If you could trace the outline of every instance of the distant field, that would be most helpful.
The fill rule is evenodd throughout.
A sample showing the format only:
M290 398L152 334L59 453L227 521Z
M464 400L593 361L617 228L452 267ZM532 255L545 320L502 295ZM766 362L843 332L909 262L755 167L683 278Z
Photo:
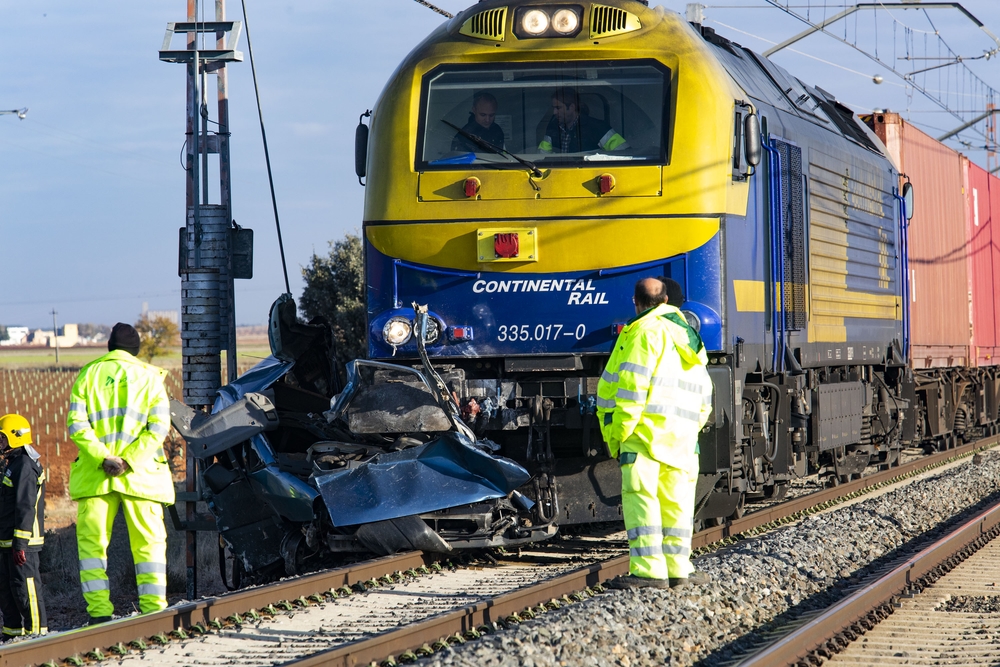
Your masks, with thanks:
M0 369L16 370L21 369L61 369L79 368L107 352L106 345L93 347L81 347L63 348L59 350L59 362L56 363L55 350L51 348L0 348ZM237 342L238 364L240 368L253 366L260 360L271 354L266 337L255 337L251 339ZM170 349L167 355L154 358L152 363L168 370L180 369L182 360L179 347ZM225 368L225 356L223 352L223 368Z
M29 349L23 348L0 348L0 368L10 369L45 368L52 368L57 366L55 359L55 350L50 348ZM107 352L106 347L75 347L73 348L60 349L58 366L73 367L80 367Z
M85 623L86 617L76 581L78 560L75 534L76 506L68 497L68 479L70 466L79 453L67 434L66 421L70 390L80 367L106 353L106 346L60 349L58 365L55 360L55 350L46 348L26 349L0 348L0 414L16 412L25 416L31 424L35 450L39 451L48 477L46 511L46 546L42 556L45 588L50 628L66 628ZM224 592L216 560L217 535L211 532L199 534L199 594L213 594ZM185 588L184 536L168 520L168 587L171 602L175 602ZM116 581L123 582L133 566L128 550L126 528L119 515L109 551L109 572ZM257 336L238 339L238 372L244 372L270 354L267 336ZM181 395L181 357L179 348L173 348L167 356L154 358L152 363L167 369L166 387L169 394L179 399ZM164 444L175 482L179 484L185 477L184 442L172 428ZM126 584L113 591L116 606L126 610L134 599L135 590ZM222 374L225 378L226 361L223 355Z
M76 447L70 440L65 427L70 390L80 367L104 354L107 347L61 349L57 366L54 350L45 348L35 349L20 349L0 348L0 414L16 412L25 416L31 422L36 447L43 455L49 475L48 493L54 498L65 495L69 465L76 456ZM271 353L265 337L238 342L238 372L243 373ZM176 348L164 357L154 358L153 363L168 370L165 386L172 397L181 398L181 362L180 349ZM180 451L180 437L171 431L169 442L168 451ZM170 464L175 474L183 476L184 462L181 457ZM225 378L226 361L223 355L221 375Z

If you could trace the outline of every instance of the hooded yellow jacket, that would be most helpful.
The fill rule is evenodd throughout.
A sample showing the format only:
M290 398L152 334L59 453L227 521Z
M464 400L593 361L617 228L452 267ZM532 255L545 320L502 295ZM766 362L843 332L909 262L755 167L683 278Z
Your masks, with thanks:
M173 482L162 445L170 427L169 401L164 385L165 370L142 362L124 350L114 350L87 365L81 371L72 389L67 424L70 436L79 449L79 455L70 470L70 494L73 500L116 492L135 497L169 504L174 502ZM102 467L103 460L114 455L128 462L129 470L118 477L107 476Z
M699 471L697 435L708 419L712 408L712 383L706 368L707 355L699 335L690 327L678 309L665 303L640 314L626 325L619 337L598 386L597 409L603 436L612 455L617 457L621 451L643 453L653 459L679 469L691 472Z

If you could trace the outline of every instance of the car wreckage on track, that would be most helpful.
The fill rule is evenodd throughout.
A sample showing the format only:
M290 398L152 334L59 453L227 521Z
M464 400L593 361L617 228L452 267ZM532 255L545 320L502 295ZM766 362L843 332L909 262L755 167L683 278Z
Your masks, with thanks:
M556 526L517 488L529 482L531 475L518 463L495 454L500 447L476 436L461 419L458 403L420 345L421 366L411 367L366 360L351 361L346 368L347 383L340 387L329 329L325 325L297 323L292 298L283 296L272 309L270 331L272 355L219 392L211 414L171 401L172 423L188 443L189 453L200 460L202 496L215 518L220 535L236 560L237 580L254 581L300 572L310 562L328 562L358 553L386 554L411 549L448 553L454 550L509 546L547 539L555 534ZM427 327L426 308L418 308L418 326Z

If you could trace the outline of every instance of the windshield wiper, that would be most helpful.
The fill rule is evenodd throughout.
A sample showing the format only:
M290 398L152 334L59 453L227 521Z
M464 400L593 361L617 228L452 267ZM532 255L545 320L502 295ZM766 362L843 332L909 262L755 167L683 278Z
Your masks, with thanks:
M475 143L478 146L490 152L509 157L528 168L534 176L541 177L543 172L531 161L524 159L477 136L459 127L442 118L441 121L453 128L461 135Z

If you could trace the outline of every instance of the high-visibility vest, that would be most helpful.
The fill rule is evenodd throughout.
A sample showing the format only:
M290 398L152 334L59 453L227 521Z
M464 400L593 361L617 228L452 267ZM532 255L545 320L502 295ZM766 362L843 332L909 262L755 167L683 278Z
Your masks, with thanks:
M83 367L72 389L67 424L70 436L79 449L79 455L70 470L70 495L74 499L103 495L114 491L134 497L166 503L174 503L174 490L172 478L162 444L170 429L169 401L163 381L167 371L142 362L124 350L114 350ZM104 472L102 465L107 457L121 457L130 468L122 475L111 477Z
M685 471L698 472L698 432L707 422L712 409L712 383L706 368L707 355L699 335L688 324L678 309L664 303L642 313L626 325L619 336L606 368L598 384L597 411L602 433L612 455L616 457L622 452L641 452L655 460Z

